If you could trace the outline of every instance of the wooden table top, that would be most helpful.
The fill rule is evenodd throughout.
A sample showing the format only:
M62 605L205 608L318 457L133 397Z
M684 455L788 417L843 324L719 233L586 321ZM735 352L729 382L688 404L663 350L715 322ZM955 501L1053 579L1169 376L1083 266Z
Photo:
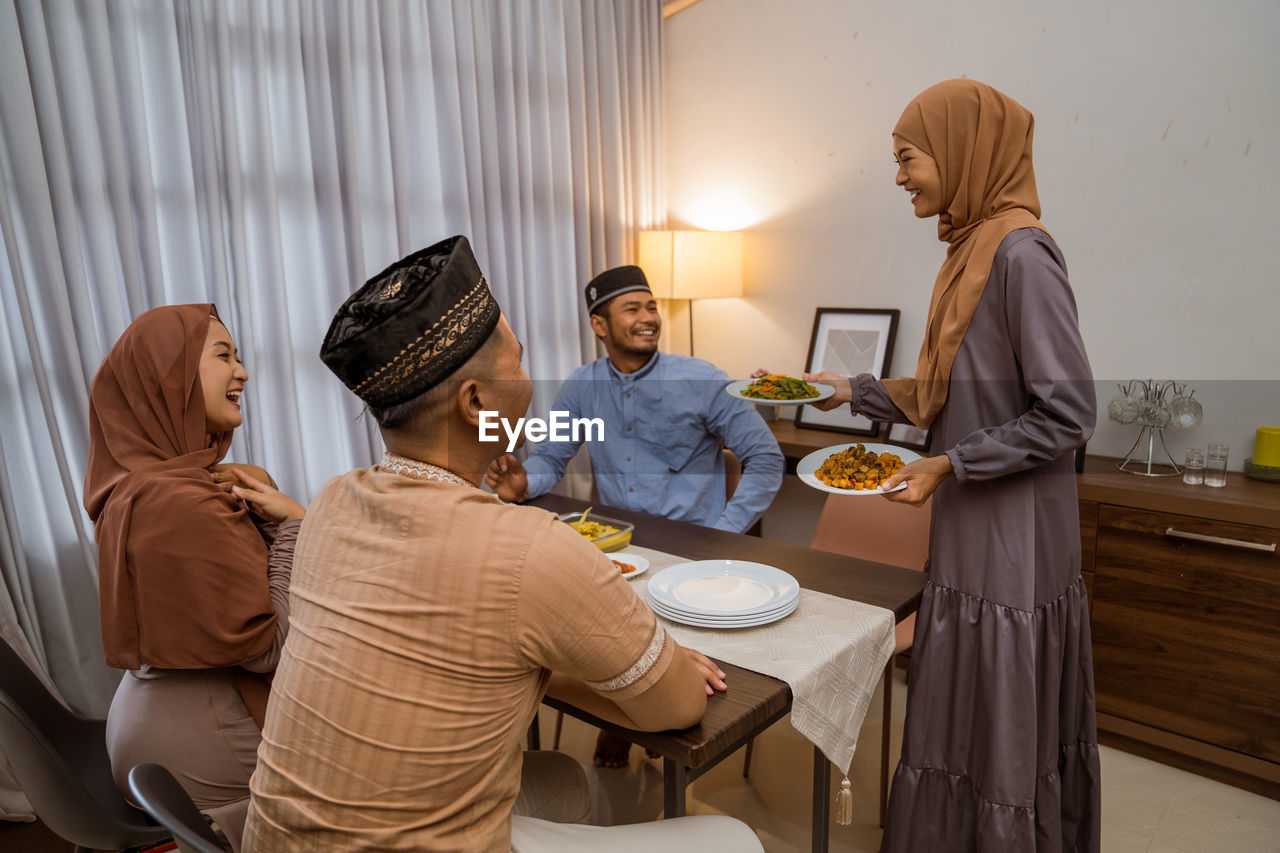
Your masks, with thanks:
M745 559L776 567L793 575L803 588L879 606L894 612L896 621L900 622L918 609L925 581L924 573L903 568L796 545L721 530L612 507L599 506L594 509L603 516L630 522L635 525L632 540L634 544L691 559ZM529 503L559 514L587 509L587 502L549 493Z
M651 732L634 731L600 719L562 701L547 697L543 703L674 760L686 767L694 769L715 763L787 713L791 704L791 690L783 681L717 660L726 677L727 690L708 697L707 711L699 725L681 731Z
M890 609L899 622L918 608L925 580L923 573L821 551L604 506L596 508L604 516L634 523L633 544L693 559L746 559L774 566L792 574L803 587ZM651 733L632 731L598 719L574 707L550 698L543 701L547 704L654 751L691 769L716 763L787 712L791 703L791 690L782 680L718 661L726 673L729 690L709 697L706 715L700 724L682 731ZM559 514L588 508L586 502L557 495L545 495L529 503Z

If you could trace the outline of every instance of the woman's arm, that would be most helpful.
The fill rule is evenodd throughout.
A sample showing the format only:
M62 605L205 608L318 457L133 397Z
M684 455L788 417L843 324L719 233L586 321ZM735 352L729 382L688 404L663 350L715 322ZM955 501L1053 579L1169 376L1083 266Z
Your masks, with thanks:
M1004 289L1006 325L1018 368L1018 379L1027 398L1023 413L1004 423L971 432L946 451L959 481L981 481L1029 470L1068 455L1091 437L1096 417L1096 389L1078 325L1076 304L1065 271L1043 239L1023 239L1007 253L1005 274L999 283Z
M278 664L281 650L289 629L289 598L288 593L295 545L302 519L288 519L278 524L275 533L275 538L268 555L267 570L269 593L277 619L272 644L266 651L241 665L250 671L262 673L272 672Z
M815 374L802 374L805 381L827 384L835 387L835 394L826 400L810 404L823 411L828 411L846 404L850 405L854 415L861 414L875 421L885 421L893 423L911 423L910 419L893 402L882 382L868 372L849 379L832 372L823 372Z
M279 491L273 486L252 476L245 469L234 465L230 470L239 480L239 484L231 485L229 492L247 503L250 509L272 522L279 522L291 519L302 519L305 515L305 508L285 493Z

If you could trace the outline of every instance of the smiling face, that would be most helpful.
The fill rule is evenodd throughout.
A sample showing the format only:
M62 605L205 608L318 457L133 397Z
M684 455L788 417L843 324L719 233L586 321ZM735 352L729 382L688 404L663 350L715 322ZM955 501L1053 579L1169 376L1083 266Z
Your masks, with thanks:
M234 343L224 324L211 318L199 367L199 378L205 403L206 431L210 435L231 430L241 425L243 418L241 412L241 394L249 376L239 359Z
M656 301L649 291L639 290L620 294L604 306L604 311L591 315L591 325L596 334L601 337L610 356L620 356L626 358L646 358L657 351L661 325L661 321Z
M936 159L913 146L901 137L893 135L895 161L899 164L895 182L909 193L914 213L919 218L928 218L942 213L945 207L942 189L942 182Z

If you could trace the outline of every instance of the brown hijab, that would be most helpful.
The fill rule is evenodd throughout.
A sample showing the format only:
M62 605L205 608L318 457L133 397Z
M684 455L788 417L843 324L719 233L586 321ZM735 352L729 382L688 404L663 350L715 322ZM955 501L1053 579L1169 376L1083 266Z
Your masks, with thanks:
M884 384L893 401L916 425L927 429L946 402L952 364L986 285L996 250L1010 231L1027 227L1044 229L1038 218L1040 209L1032 163L1033 115L1017 102L993 88L973 80L954 79L931 86L909 103L892 132L937 161L946 206L938 219L938 238L948 244L947 254L933 287L925 337L914 378L888 379Z
M231 431L208 436L199 366L211 317L218 317L212 303L155 308L140 315L125 331L103 361L92 383L90 407L90 454L85 483L85 507L94 523L98 543L101 628L107 664L128 670L146 665L175 669L233 668L267 651L274 638L276 619L267 584L267 548L242 502L217 487L208 468L224 457L232 440ZM248 707L261 725L268 689L266 679L237 667L235 678Z

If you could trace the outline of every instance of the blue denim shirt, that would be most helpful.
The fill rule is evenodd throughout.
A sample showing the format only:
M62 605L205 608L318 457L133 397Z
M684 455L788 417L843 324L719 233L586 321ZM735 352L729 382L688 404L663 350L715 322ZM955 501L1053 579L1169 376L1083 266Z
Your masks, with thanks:
M569 412L571 418L602 418L604 440L586 442L601 503L740 533L750 528L768 508L782 481L784 462L778 443L753 406L724 392L730 378L712 364L696 358L657 352L641 370L622 375L607 357L577 368L562 385L551 409ZM531 498L546 493L557 484L582 442L540 442L525 461ZM744 472L732 500L725 504L725 446L740 458Z

